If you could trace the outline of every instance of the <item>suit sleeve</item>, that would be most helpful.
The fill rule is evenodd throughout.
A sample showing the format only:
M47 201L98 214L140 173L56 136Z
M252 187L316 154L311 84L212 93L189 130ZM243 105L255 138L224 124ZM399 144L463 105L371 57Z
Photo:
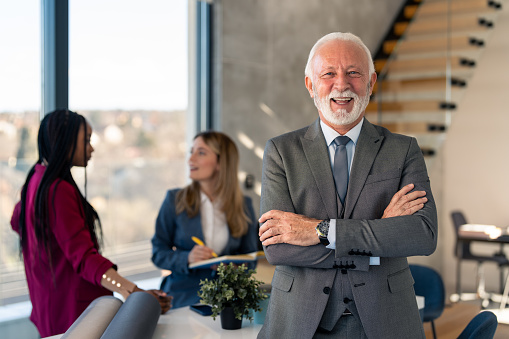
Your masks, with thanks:
M411 183L415 185L414 190L425 190L428 201L422 209L410 216L405 216L381 219L382 215L376 215L372 220L359 219L336 219L336 257L346 256L350 250L370 251L373 256L384 257L404 257L420 255L430 255L436 250L438 231L436 205L431 190L430 183L422 153L415 139L411 137L408 147L398 186L391 191L388 187L388 183L383 181L376 183L371 183L372 188L364 188L367 192L360 193L367 196L372 192L380 192L387 191L384 198L376 203L386 208L394 194L404 186Z
M75 272L84 279L96 285L101 285L102 274L114 265L107 259L100 255L91 237L89 229L86 225L80 200L75 188L65 181L61 181L50 188L49 197L50 224L54 227L53 231L58 244L67 259L71 264Z
M264 153L263 163L261 205L261 214L271 210L281 210L287 212L297 213L296 212L292 202L287 180L285 166L277 148L273 141L269 140L266 145ZM276 245L264 246L267 261L273 265L285 265L315 268L331 268L334 264L334 251L327 248L321 244L305 247L286 244L274 244Z
M153 252L152 255L152 262L159 268L173 271L182 274L189 274L188 263L188 258L190 250L184 250L177 248L175 241L175 232L177 225L177 218L175 208L175 198L171 191L168 191L166 196L162 204L156 220L155 233L152 239Z

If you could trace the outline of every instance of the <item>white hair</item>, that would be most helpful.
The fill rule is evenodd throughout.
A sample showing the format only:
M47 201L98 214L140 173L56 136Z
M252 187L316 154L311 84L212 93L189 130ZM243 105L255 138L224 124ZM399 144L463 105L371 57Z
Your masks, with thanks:
M369 67L369 77L375 72L373 61L370 50L366 46L359 37L351 33L334 32L326 35L319 39L311 49L305 69L305 76L309 77L312 81L311 63L317 51L321 46L330 41L336 40L343 41L351 41L355 43L363 49L368 59Z

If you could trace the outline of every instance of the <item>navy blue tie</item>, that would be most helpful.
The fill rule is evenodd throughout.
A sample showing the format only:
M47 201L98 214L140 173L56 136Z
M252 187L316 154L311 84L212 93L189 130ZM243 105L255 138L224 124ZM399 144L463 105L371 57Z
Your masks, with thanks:
M334 141L336 145L334 160L333 172L336 188L337 193L340 199L342 204L344 205L345 198L347 191L349 177L348 164L346 145L351 139L347 136L338 136Z

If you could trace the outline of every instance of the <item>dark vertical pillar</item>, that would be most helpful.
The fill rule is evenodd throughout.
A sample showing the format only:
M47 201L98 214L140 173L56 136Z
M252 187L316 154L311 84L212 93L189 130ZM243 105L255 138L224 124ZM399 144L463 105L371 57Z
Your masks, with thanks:
M197 101L196 105L197 109L197 129L200 131L211 129L213 125L212 117L211 86L211 67L212 63L211 56L211 35L211 4L204 1L197 1L197 40L196 53L197 57L196 61L197 65Z
M41 0L42 28L42 51L41 55L42 59L42 105L41 114L42 116L52 111L57 108L68 108L68 95L69 37L69 7L68 0Z

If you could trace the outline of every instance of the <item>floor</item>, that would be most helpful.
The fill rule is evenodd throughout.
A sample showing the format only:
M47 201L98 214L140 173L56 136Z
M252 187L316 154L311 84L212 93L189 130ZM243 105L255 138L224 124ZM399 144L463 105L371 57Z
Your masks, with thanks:
M461 332L467 325L468 323L481 309L480 303L476 302L460 302L452 304L448 304L444 310L444 313L435 321L435 325L438 339L456 339ZM494 339L501 339L509 338L509 325L507 324L499 323ZM426 338L433 338L431 327L431 323L425 323L424 326Z
M481 311L480 302L460 302L452 304L447 304L442 315L435 321L435 325L438 339L456 339L472 318ZM257 268L256 278L267 284L271 283L274 267L267 263L265 259L260 259ZM502 339L509 338L509 325L505 324L499 323L494 339ZM431 323L425 323L424 327L427 339L433 338L431 327Z

